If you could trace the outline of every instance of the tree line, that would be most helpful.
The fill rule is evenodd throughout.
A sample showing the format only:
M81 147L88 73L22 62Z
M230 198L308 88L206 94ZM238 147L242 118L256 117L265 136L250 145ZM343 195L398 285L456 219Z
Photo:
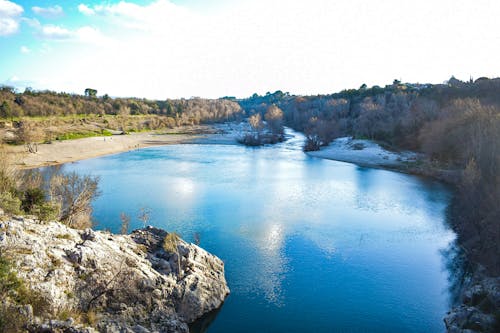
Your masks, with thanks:
M85 115L119 115L123 116L136 115L158 115L171 118L177 123L195 124L217 122L233 120L241 116L241 107L234 101L227 99L203 99L199 98L183 99L167 99L163 101L134 98L111 98L106 94L98 98L96 89L87 88L84 95L61 93L49 91L36 91L28 88L23 93L17 92L13 87L4 86L0 88L0 119L17 119L21 117L39 117Z

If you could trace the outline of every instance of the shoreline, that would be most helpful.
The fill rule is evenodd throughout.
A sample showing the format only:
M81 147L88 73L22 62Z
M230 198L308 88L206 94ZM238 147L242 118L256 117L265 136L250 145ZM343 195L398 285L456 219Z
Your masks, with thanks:
M215 124L213 125L201 125L189 127L183 127L158 131L153 131L107 136L99 136L38 144L38 151L34 153L27 153L24 145L7 147L7 152L19 156L17 166L23 170L58 165L150 147L177 144L214 144L231 145L238 144L239 129L227 124ZM381 169L413 175L428 177L451 184L453 184L455 176L452 171L447 171L431 166L416 165L422 161L420 154L412 152L395 152L389 151L368 140L356 140L345 137L337 139L327 146L318 151L303 152L307 155L312 157L349 163L362 167ZM352 148L357 144L364 146L360 149Z
M107 136L99 136L38 144L38 151L34 153L27 153L24 145L16 146L7 146L6 152L18 156L16 165L21 169L33 169L42 167L58 165L150 147L177 144L211 144L234 145L238 144L237 138L240 133L240 128L225 124L202 125L154 131ZM433 178L453 185L456 176L452 170L444 170L428 165L419 165L423 160L420 154L408 151L402 152L394 152L386 150L370 140L359 140L346 138L337 139L327 146L318 151L303 152L307 155L312 157L349 163L362 167L381 169L413 175ZM357 145L362 145L361 149L353 147Z
M387 150L371 140L357 139L353 139L349 137L342 137L335 140L327 146L323 147L318 151L310 151L305 153L309 156L319 158L349 163L362 167L372 168L385 170L402 173L415 176L430 178L444 182L450 185L456 185L458 176L457 170L449 169L444 169L442 166L431 163L423 154L411 151L404 151L396 152Z
M23 169L31 169L48 166L58 165L98 157L115 154L148 147L165 145L194 143L199 144L207 143L212 144L231 144L236 143L235 139L230 135L219 133L217 127L207 125L190 128L181 128L175 130L188 130L180 133L169 131L164 131L160 132L156 131L108 136L100 136L70 140L56 141L49 143L37 144L38 149L36 153L27 153L24 146L13 146L7 147L7 152L11 154L15 154L19 156L17 166Z
M397 170L403 167L409 163L414 163L422 157L418 154L410 151L395 152L386 150L378 144L370 140L355 139L348 137L342 137L334 140L328 145L319 149L321 150L307 152L308 155L321 158L357 164L361 166L393 169Z

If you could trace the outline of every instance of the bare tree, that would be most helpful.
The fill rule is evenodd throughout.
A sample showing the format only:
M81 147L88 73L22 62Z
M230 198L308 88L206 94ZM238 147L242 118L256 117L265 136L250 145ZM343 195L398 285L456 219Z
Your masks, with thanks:
M18 140L26 145L26 151L30 153L36 153L38 149L38 143L44 139L44 134L42 130L39 126L33 125L27 122L23 122L20 127L18 131Z
M121 212L120 215L121 225L120 229L120 233L125 235L128 234L128 231L130 223L130 216L129 216L123 212Z
M260 135L260 131L261 131L263 126L262 119L260 113L257 113L249 117L249 123L254 131L258 134L256 135Z
M150 219L151 211L152 210L148 207L143 206L143 207L140 208L140 213L139 211L138 219L143 223L143 227L146 228Z
M84 228L92 226L90 218L92 210L91 201L100 194L98 190L98 184L99 178L87 175L81 176L74 172L64 175L57 175L53 176L50 182L50 196L52 200L60 203L61 209L59 218L62 222L67 224L71 227L78 228Z
M264 116L265 119L270 130L273 134L281 135L284 131L283 126L283 112L280 108L275 105L272 105L268 107L267 111Z

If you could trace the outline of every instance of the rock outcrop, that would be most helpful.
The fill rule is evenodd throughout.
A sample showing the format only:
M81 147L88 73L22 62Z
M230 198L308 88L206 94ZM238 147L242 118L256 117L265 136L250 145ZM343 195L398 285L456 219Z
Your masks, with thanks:
M461 296L461 304L455 307L448 313L444 319L448 333L470 333L481 332L490 333L500 332L500 278L485 277L481 272L477 272L470 282L465 286Z
M130 235L117 235L107 232L88 230L76 230L56 222L40 224L36 220L22 217L4 219L0 223L0 251L9 258L18 275L37 296L37 303L18 307L18 311L24 311L28 330L34 332L188 332L187 324L220 306L229 292L224 275L224 265L221 260L195 245L179 240L176 253L167 253L162 246L167 232L153 227L137 230ZM178 253L181 257L179 273Z

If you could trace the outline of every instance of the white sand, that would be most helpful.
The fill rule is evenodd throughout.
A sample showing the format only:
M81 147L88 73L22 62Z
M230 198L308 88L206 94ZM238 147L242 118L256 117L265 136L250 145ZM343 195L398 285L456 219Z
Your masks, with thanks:
M39 144L37 153L26 153L23 146L12 147L8 150L15 153L22 153L21 156L20 166L24 168L33 168L43 166L60 164L89 158L122 152L135 149L156 145L160 145L184 143L198 137L198 135L184 134L169 134L161 135L153 133L135 133L128 135L118 135L103 137L93 137L80 139L60 141L55 141L50 144Z
M105 137L97 137L60 141L55 141L50 144L39 144L37 153L26 153L23 146L9 147L10 152L19 154L21 158L19 165L24 168L33 168L43 166L60 164L100 156L112 154L155 145L180 144L185 143L208 144L238 144L237 139L249 130L246 123L226 123L200 127L200 129L214 134L159 134L151 132L135 133L128 135L116 135ZM415 161L419 158L418 154L411 152L392 152L369 140L354 140L348 136L334 140L328 147L322 147L320 151L308 152L307 154L315 157L341 161L372 167L398 167L407 162Z
M320 151L307 152L310 156L347 162L365 166L376 167L397 167L402 165L406 162L416 161L418 157L417 153L409 152L392 152L385 149L376 143L369 140L355 140L349 137L343 137L335 140L328 146L322 147Z
M21 156L19 164L22 168L33 168L50 165L54 165L111 154L157 145L180 144L186 143L209 144L238 144L237 139L244 129L247 124L227 123L226 124L202 125L193 127L179 128L173 130L169 133L164 134L152 132L134 133L127 135L116 135L104 137L93 137L80 139L60 141L55 141L50 144L39 144L37 153L26 153L24 146L9 146L8 150ZM175 132L192 131L192 134L175 134ZM197 134L197 132L208 133L213 134Z

